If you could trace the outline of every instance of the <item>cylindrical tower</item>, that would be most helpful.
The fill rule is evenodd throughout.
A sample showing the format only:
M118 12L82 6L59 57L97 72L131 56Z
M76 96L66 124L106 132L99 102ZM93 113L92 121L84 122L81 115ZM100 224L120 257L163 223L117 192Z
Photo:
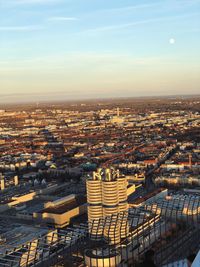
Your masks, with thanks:
M118 193L118 181L116 180L112 181L103 181L102 184L102 195L103 213L103 217L110 216L113 214L118 213L118 206L119 202Z
M120 243L121 239L120 229L120 225L118 220L118 216L119 215L115 214L108 217L107 216L105 220L104 231L104 239L109 243L113 245L116 244Z
M94 176L93 179L88 179L86 184L87 186L87 193L88 211L89 231L92 239L98 239L102 237L103 231L101 220L103 218L102 199L102 185L101 180L94 180Z
M119 199L119 203L127 202L127 179L124 177L120 177L116 180L118 180L118 189Z
M119 216L120 230L121 238L123 238L127 237L129 231L128 218L128 210L127 193L127 180L125 177L119 176L118 179L118 183L119 205Z
M116 244L120 242L121 238L127 237L129 229L128 222L128 216L127 187L127 179L119 175L119 171L115 171L114 169L99 169L93 173L93 177L87 180L87 191L88 213L89 228L90 236L93 240L100 239L103 235L105 240L111 244Z
M114 179L113 178L108 170L106 170L106 175L105 179L102 183L102 195L103 211L103 215L105 219L104 232L104 239L111 244L118 244L120 241L120 226L118 222L117 215L119 210L118 209L119 202L118 187L118 180Z
M122 211L124 212L120 212L118 215L118 219L120 228L119 232L120 230L120 234L121 238L126 238L128 236L129 232L129 228L128 215L128 211Z

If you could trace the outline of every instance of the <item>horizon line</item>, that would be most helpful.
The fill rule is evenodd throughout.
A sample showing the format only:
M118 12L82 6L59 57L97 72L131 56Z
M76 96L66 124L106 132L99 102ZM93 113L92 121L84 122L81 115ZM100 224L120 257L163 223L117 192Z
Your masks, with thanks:
M117 97L100 97L96 98L92 97L82 98L76 98L61 100L63 99L53 100L40 100L42 101L37 100L27 101L28 100L23 101L9 102L0 102L0 106L11 105L23 105L44 104L63 103L76 102L74 103L78 102L97 101L119 100L138 99L150 99L177 98L187 98L200 97L200 94L170 94L168 95L156 95L136 96L129 96L125 97L121 96Z

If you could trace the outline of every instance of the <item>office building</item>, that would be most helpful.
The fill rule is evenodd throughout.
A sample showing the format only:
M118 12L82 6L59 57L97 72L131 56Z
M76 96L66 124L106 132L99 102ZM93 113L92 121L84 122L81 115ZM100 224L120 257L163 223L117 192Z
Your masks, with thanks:
M128 211L127 194L127 179L119 174L119 172L112 169L98 169L98 171L93 173L93 177L87 179L87 191L88 213L89 226L90 234L92 239L101 239L103 235L105 240L111 243L115 244L120 242L120 238L126 237L128 232L128 224L127 217L123 215ZM116 216L122 214L122 216L118 216L118 220L120 221L116 224L111 223L116 220Z

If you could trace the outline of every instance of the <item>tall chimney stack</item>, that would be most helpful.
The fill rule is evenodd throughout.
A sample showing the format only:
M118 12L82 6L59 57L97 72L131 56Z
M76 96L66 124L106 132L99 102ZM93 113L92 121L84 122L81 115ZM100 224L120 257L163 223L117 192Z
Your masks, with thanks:
M117 115L119 118L120 113L119 108L117 108Z
M18 180L18 176L16 176L18 175L14 176L14 185L17 186L19 182Z
M190 152L189 157L189 167L192 168L192 154Z
M5 180L3 175L1 173L0 176L0 189L3 190L5 189Z

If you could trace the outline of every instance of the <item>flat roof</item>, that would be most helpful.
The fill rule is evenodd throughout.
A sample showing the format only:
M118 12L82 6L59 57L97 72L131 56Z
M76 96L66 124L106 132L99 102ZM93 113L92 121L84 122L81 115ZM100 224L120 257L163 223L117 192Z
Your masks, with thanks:
M30 226L24 225L20 225L18 228L17 226L11 230L6 231L6 232L1 234L1 237L2 241L0 244L0 254L4 254L6 250L10 248L10 249L21 246L24 243L32 241L36 239L40 236L48 233L49 230L44 228L39 227L41 228Z
M168 190L164 188L158 188L156 189L155 190L151 192L146 195L144 195L141 199L140 197L136 199L133 201L129 201L129 204L140 204L154 196L155 196L163 191Z
M37 213L46 213L61 214L71 210L78 207L79 206L84 204L88 201L87 200L86 196L76 196L75 198L67 202L55 207L50 207L42 210Z

